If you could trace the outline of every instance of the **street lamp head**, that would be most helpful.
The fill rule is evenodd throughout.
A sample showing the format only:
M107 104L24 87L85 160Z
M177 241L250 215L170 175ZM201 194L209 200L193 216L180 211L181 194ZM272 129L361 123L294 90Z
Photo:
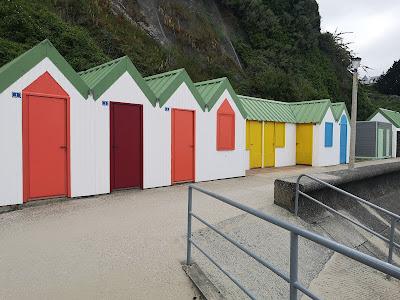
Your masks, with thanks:
M352 57L351 60L352 64L352 68L353 70L357 70L360 66L361 62L361 58L359 57Z

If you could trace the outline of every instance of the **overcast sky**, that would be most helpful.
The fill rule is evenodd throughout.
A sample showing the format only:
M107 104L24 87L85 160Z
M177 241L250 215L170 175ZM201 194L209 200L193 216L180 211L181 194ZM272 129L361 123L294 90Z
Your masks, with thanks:
M353 32L345 35L345 42L352 42L350 47L356 54L362 58L362 64L374 69L367 72L369 76L379 75L390 67L395 61L400 59L400 0L317 0L320 8L321 22L321 28L323 32L326 31L334 32L336 29L340 32Z

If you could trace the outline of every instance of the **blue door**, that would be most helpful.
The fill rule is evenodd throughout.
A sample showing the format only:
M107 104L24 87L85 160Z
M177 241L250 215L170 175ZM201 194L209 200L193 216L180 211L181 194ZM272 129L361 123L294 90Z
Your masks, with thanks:
M346 163L347 151L347 119L345 115L343 115L340 120L340 162L341 164L345 164Z

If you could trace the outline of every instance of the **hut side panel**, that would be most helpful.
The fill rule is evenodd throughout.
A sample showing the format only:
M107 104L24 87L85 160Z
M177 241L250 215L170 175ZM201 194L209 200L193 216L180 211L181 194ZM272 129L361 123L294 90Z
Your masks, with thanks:
M166 160L163 139L160 128L166 125L160 122L161 116L160 109L152 106L140 88L132 78L126 71L112 86L95 101L96 109L95 121L96 167L96 194L110 193L110 102L114 102L136 104L142 105L143 109L143 188L162 186L169 185L163 178L160 171Z
M285 147L279 148L275 148L275 167L291 166L296 164L296 126L295 124L285 123Z
M203 128L199 129L202 133L198 135L198 141L197 145L199 154L197 161L197 174L196 181L203 181L227 178L245 176L246 161L245 158L245 131L246 122L234 102L229 92L225 90L213 107L210 112L199 112L198 117L199 120L204 119ZM217 111L226 98L235 113L235 146L234 150L217 150Z
M331 109L329 108L326 113L321 123L314 125L313 148L313 166L326 166L335 165L339 164L340 152L340 133L337 126L333 126L333 141L332 146L325 146L325 125L327 122L335 125L336 121L334 117Z
M0 179L2 183L0 187L0 205L21 204L23 199L23 185L22 180L23 176L22 165L22 99L12 97L13 92L22 93L22 90L47 71L68 94L70 98L70 161L71 197L91 195L95 194L94 170L95 166L92 132L93 114L91 113L92 103L84 99L81 95L48 58L45 58L38 64L1 93L0 96L0 137L4 143L0 149Z
M158 140L158 147L153 149L155 156L159 155L161 159L159 164L153 164L155 168L151 170L157 173L159 185L153 185L156 186L162 186L171 185L172 176L171 171L171 136L172 122L171 117L173 108L180 109L185 109L195 111L195 181L198 181L198 175L199 157L205 153L200 138L205 136L205 132L204 124L206 120L205 116L193 95L185 83L182 83L164 105L163 107L156 109L158 116L156 116L158 123L157 128L151 132L157 132L160 134L156 137Z

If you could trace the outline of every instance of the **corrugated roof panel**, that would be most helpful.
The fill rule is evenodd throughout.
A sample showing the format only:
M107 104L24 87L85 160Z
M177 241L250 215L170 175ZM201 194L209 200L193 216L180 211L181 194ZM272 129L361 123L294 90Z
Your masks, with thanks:
M244 96L238 96L247 114L247 119L251 120L266 121L283 122L292 123L296 123L296 121L290 107L290 104L285 102L269 100L259 98Z
M195 84L196 87L203 99L206 105L207 104L212 100L212 98L223 83L223 81L227 79L225 78L217 78L219 79L215 79L196 83Z
M181 72L184 72L184 69L177 69L179 70L175 70L167 72L146 77L144 79L152 90L156 95L158 97L172 84L173 84L176 77L180 75Z
M321 100L317 100L300 102L290 103L290 106L294 114L297 123L320 123L323 119L327 111L331 104L330 99L325 99Z
M84 71L78 73L90 88L94 88L108 73L112 71L112 70L119 62L125 58L126 57L122 57L103 64Z

